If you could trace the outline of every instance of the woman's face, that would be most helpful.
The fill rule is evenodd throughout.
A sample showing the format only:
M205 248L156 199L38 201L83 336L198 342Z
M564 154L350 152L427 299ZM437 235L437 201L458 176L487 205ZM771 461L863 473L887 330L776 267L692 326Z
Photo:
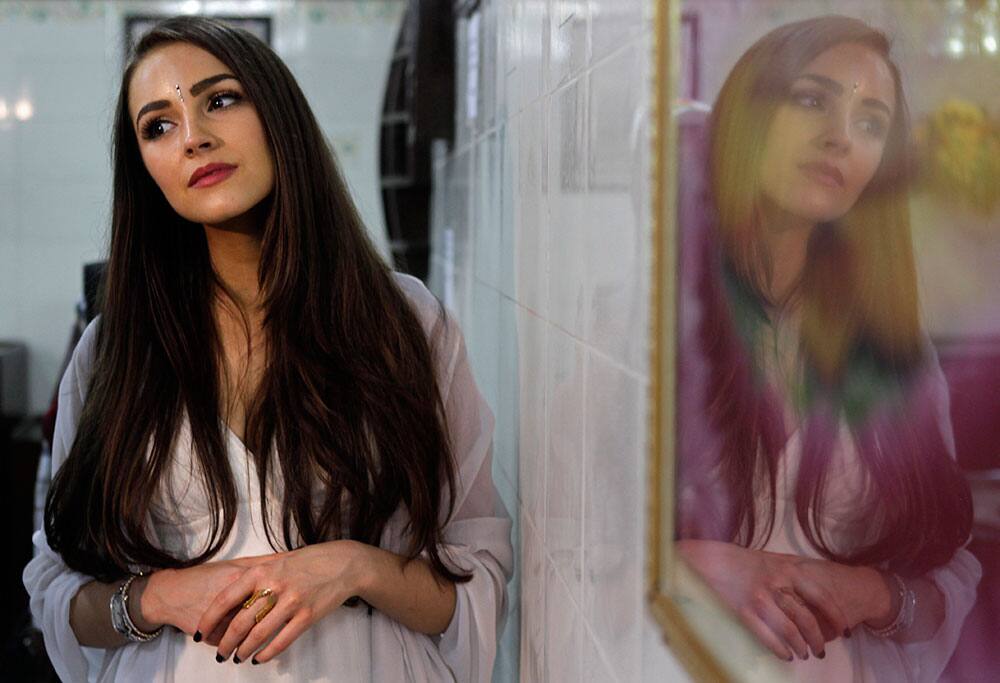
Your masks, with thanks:
M813 223L835 220L847 213L876 172L883 155L896 104L894 79L888 65L878 53L863 45L842 44L825 51L805 67L792 83L788 98L779 105L767 135L761 170L762 191L768 200L790 214Z
M249 212L272 192L274 185L274 162L260 118L240 83L225 65L209 52L187 43L172 43L155 49L142 59L133 74L129 89L128 106L144 164L169 203L179 215L191 221L209 225L222 225Z

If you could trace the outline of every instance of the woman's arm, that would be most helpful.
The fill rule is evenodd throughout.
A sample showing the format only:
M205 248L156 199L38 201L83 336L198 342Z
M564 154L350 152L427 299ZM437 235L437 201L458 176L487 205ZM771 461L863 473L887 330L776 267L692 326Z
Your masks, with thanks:
M427 561L419 557L410 561L406 557L369 545L359 544L358 552L363 555L362 566L367 568L360 580L357 594L372 606L414 631L430 635L438 635L446 630L454 614L456 603L456 591L454 583L440 576Z
M118 589L118 584L93 581L83 585L71 600L69 617L70 625L79 644L86 647L111 648L122 646L128 642L124 637L115 631L112 625L110 611L110 598ZM138 627L142 629L135 610L130 608L130 615ZM134 582L130 592L130 603L138 596L135 591L137 582Z
M353 596L358 595L372 606L414 631L431 635L438 635L447 628L455 611L456 591L453 583L438 577L428 562L419 557L409 562L406 557L352 540L338 540L313 545L261 559L218 594L197 623L197 633L203 634L223 632L217 648L219 657L224 660L235 654L235 661L244 661L277 632L273 640L253 658L258 663L264 663L282 652L302 633ZM251 594L264 589L271 589L274 608L258 621L257 616L267 603L263 601L257 606L242 610L241 605ZM223 622L227 615L233 615L227 627Z
M913 621L909 628L903 629L890 637L894 640L901 643L919 642L929 640L937 633L945 617L944 597L934 582L926 577L906 580L906 586L916 594L916 607ZM863 591L867 594L873 596L864 613L864 623L874 629L884 628L893 623L902 605L900 596L890 575L870 568L848 568L857 577L853 580L859 585L868 584Z

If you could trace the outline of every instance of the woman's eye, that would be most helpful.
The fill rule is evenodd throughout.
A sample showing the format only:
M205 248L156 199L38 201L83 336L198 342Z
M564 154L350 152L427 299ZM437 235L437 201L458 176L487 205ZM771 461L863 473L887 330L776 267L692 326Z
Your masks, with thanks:
M143 125L142 132L142 137L147 140L155 139L164 134L170 128L165 128L174 125L163 119L155 119Z
M823 96L820 94L809 92L796 92L792 94L792 98L795 103L806 108L815 109L822 109L825 103Z
M864 132L875 137L881 137L885 134L886 128L885 124L881 121L876 119L865 119L860 122L860 126Z
M222 92L214 95L209 99L209 110L224 108L231 106L240 100L241 96L237 93L233 92Z

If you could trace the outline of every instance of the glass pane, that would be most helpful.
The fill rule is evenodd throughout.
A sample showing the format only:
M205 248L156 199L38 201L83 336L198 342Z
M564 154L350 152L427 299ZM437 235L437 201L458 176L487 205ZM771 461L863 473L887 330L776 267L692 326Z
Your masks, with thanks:
M674 597L696 633L727 623L733 635L705 639L708 649L738 678L766 678L776 671L794 680L979 680L1000 669L1000 653L988 646L1000 602L1000 301L1000 8L999 0L872 1L687 0L681 3L673 111L676 135L677 344L675 552L711 589L723 611L716 611L682 580Z

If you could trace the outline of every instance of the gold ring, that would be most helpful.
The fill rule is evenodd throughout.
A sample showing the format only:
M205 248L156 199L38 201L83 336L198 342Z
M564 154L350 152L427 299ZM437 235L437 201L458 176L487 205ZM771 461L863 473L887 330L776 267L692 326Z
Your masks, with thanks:
M266 588L254 592L242 605L243 609L249 609L259 598L266 597L273 595L271 589Z
M268 601L268 604L257 613L254 618L255 624L259 624L267 615L274 607L276 603L273 597Z

